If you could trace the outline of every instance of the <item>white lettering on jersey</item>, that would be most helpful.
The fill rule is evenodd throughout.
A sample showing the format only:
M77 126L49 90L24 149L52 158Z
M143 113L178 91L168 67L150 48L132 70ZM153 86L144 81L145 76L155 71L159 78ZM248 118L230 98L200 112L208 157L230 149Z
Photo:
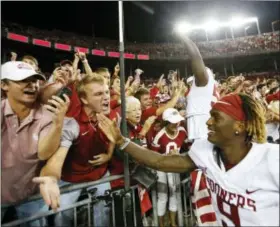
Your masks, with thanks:
M166 154L169 154L171 150L177 150L178 152L178 147L176 143L174 142L169 142L166 147Z

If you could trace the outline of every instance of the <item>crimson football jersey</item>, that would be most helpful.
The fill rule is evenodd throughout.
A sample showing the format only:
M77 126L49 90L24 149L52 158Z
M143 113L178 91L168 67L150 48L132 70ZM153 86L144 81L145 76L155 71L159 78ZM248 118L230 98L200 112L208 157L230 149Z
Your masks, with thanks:
M176 150L180 151L180 149L182 146L184 142L188 142L187 137L187 133L185 129L183 127L179 126L178 129L178 131L176 135L172 137L168 135L165 129L166 128L164 128L158 132L158 133L155 137L151 146L151 149L158 152L162 154L169 154L171 150Z

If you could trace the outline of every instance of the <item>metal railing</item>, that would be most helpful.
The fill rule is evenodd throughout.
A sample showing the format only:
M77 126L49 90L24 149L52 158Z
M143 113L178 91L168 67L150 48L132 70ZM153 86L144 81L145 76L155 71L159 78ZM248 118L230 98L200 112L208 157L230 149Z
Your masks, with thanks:
M107 205L111 208L111 226L117 226L115 201L118 195L124 199L131 199L131 203L130 210L132 213L133 218L132 225L136 227L139 221L143 223L143 219L139 220L139 215L137 218L136 212L135 195L138 196L137 185L131 186L129 191L125 191L123 188L116 190L105 191L103 195L96 196L93 190L85 190L104 183L123 178L123 175L114 175L116 176L111 176L92 182L68 185L61 187L61 194L83 189L86 191L85 198L66 207L61 207L56 211L50 210L43 212L36 213L29 217L16 220L2 224L3 227L18 226L37 220L46 219L53 215L60 214L71 209L73 213L73 226L93 226L92 213L92 209L94 204L100 201L107 201ZM176 195L178 204L177 219L178 226L194 226L196 222L192 208L192 205L190 197L190 179L186 178L181 181L179 174L176 174L176 183L177 193ZM156 187L153 187L150 192L152 200L152 214L150 218L150 223L144 223L143 226L158 226L157 207L157 194ZM123 205L127 203L122 203L123 222L123 226L128 226L127 208ZM39 195L35 195L20 203L22 203L34 201L43 198ZM19 205L17 204L10 204L8 205L2 205L1 208L6 208L10 206ZM87 216L80 220L79 220L81 216Z

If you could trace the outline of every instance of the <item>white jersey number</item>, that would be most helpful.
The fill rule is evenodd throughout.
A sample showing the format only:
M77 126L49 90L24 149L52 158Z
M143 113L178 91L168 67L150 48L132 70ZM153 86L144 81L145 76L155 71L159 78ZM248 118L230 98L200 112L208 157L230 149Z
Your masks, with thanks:
M171 150L178 150L178 147L176 143L174 142L169 142L166 147L166 154L169 154Z

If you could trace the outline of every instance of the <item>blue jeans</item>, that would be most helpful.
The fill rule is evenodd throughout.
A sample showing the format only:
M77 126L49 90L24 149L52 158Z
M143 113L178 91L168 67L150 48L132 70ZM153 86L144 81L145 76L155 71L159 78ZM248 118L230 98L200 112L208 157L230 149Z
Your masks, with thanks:
M49 210L49 208L42 199L37 200L17 205L15 207L18 218L19 219L21 219L29 217L37 213L41 212L45 212ZM42 226L47 226L47 221L45 217L38 219L25 223L19 226L27 227ZM7 208L1 208L1 220L2 220L7 210Z
M111 209L110 207L106 207L105 201L100 201L98 202L93 204L92 211L92 217L93 223L95 227L102 226L110 226L110 213ZM74 210L72 207L71 209L61 212L58 214L56 214L54 220L55 226L71 226L74 218ZM79 197L81 194L82 190L77 190L72 192L66 193L61 195L60 202L60 208L64 208L77 202ZM96 196L103 195L105 191L111 189L110 182L106 183L94 186L88 189L96 188L97 190L95 194ZM61 180L59 184L61 188L61 186L69 185L72 183L62 181ZM108 171L102 178L104 178L110 175Z

